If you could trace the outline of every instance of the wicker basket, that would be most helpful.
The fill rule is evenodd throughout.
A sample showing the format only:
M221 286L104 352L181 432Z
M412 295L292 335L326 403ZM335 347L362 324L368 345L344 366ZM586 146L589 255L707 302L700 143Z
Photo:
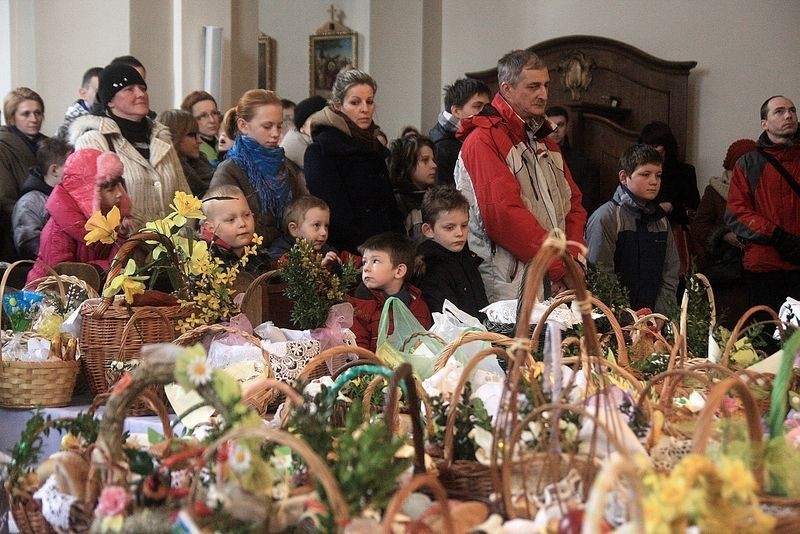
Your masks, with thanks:
M219 324L213 325L205 325L198 327L183 334L176 339L174 343L181 346L187 346L201 342L208 337L212 337L217 334L229 333L238 335L242 337L248 342L260 348L264 359L264 378L274 378L270 365L270 354L262 347L259 339L251 334L236 328ZM273 397L278 393L270 388L265 388L260 391L255 392L251 392L247 399L247 403L257 411L260 415L264 415Z
M80 366L78 361L49 360L37 362L21 361L3 361L0 356L0 406L7 408L59 407L69 405L72 396ZM4 294L8 278L12 270L18 265L35 262L25 260L21 260L12 264L6 269L0 282L0 297ZM61 278L55 274L52 280L56 285L63 299L64 287ZM0 331L0 347L4 340L14 335L14 333ZM3 307L0 303L0 323L2 323ZM27 333L23 333L24 338L32 337Z

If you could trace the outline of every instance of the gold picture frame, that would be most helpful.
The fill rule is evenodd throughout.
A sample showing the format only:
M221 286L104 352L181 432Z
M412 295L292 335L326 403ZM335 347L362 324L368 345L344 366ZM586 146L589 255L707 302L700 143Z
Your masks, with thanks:
M275 91L275 39L259 31L258 42L258 88Z
M330 97L332 85L337 75L342 69L358 68L358 37L355 31L319 33L309 37L309 92L310 96L320 95L326 98Z

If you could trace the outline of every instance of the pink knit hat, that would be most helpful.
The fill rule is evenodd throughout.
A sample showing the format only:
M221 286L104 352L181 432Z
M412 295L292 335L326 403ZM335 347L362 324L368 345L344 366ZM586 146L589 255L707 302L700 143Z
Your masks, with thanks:
M92 213L100 209L100 185L114 178L122 176L123 170L122 162L115 152L104 152L89 148L75 151L66 160L61 184L75 200L84 216L88 219ZM126 193L120 203L120 210L124 216L130 213L130 201Z

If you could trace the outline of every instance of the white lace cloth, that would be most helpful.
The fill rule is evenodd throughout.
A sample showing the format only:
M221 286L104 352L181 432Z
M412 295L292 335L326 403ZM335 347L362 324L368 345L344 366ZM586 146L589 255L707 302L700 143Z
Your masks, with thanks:
M33 497L40 500L42 504L42 516L53 526L65 530L69 530L70 526L70 511L72 504L76 502L79 498L62 493L57 489L55 476L51 475L39 489L34 493Z

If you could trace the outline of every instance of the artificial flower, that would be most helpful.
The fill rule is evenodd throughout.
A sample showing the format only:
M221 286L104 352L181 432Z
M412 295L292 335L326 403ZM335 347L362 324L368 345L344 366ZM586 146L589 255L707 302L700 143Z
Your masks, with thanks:
M127 490L120 486L105 486L99 497L97 506L94 513L99 516L109 517L123 514L127 509L130 502L130 496Z
M172 207L176 213L174 216L174 222L180 226L185 224L187 219L206 219L205 215L201 212L202 201L194 196L181 191L176 191L173 201Z
M234 472L241 473L246 472L250 467L252 455L249 449L244 445L240 443L236 443L229 457L229 463Z
M104 244L113 244L117 238L117 234L116 230L120 223L121 215L117 206L113 206L106 217L99 211L93 213L84 226L87 233L84 238L87 245L91 244L98 241Z
M133 259L129 259L123 272L112 280L103 291L103 297L113 296L121 290L124 290L125 301L129 304L133 304L134 295L144 293L145 287L142 282L150 277L148 276L135 276L136 268L136 264Z
M182 350L176 359L175 368L175 379L184 389L189 390L194 389L199 383L194 380L191 375L193 371L192 367L199 361L206 362L206 352L201 344L196 344ZM214 374L207 364L205 366L210 376ZM207 378L202 384L208 382Z
M721 489L721 494L724 499L738 499L739 502L748 503L752 498L757 487L755 480L751 471L740 459L723 456L718 467L719 474L723 481Z
M207 383L211 380L212 370L208 363L207 358L203 355L198 355L187 363L187 373L189 381L196 386L202 385Z

